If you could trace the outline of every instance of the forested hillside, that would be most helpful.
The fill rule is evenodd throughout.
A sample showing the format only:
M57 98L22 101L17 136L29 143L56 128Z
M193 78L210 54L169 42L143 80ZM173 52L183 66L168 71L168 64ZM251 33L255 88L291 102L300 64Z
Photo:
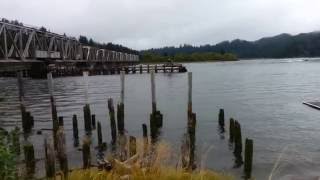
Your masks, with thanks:
M310 33L304 33L293 36L289 34L282 34L272 37L263 38L256 41L247 41L238 39L231 41L226 41L213 45L194 46L188 45L183 45L179 47L167 47L155 49L150 49L142 52L146 52L158 54L165 56L173 56L176 54L181 53L190 54L195 53L214 52L222 54L226 53L226 52L234 54L239 58L278 58L301 57L320 57L320 32L312 32Z

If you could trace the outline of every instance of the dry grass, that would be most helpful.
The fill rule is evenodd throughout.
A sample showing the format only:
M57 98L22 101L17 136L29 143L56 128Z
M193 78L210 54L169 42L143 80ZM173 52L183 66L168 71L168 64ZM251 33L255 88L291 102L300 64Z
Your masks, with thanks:
M158 143L153 150L148 150L147 155L144 155L143 148L143 140L138 139L137 142L137 154L125 162L121 162L111 156L107 157L108 161L112 163L112 170L108 171L102 170L95 168L85 170L81 169L79 170L75 170L69 173L68 180L100 180L104 179L113 180L159 180L157 179L166 180L186 180L190 179L195 180L230 180L234 179L232 176L220 173L215 172L210 170L200 169L191 172L184 169L180 166L179 159L182 157L178 154L174 153L173 152L170 145L164 142Z

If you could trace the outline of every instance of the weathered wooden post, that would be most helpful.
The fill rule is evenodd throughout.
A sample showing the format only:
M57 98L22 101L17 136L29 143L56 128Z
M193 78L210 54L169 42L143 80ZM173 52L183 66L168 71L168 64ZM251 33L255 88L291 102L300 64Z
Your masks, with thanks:
M78 124L77 117L74 113L72 120L73 124L73 132L74 142L74 146L78 146L79 145L79 141L78 128Z
M57 132L57 154L60 166L61 171L63 171L66 176L68 173L68 162L66 150L66 145L65 134L63 128L63 126L59 126L59 128Z
M129 139L129 157L131 157L135 155L137 151L136 142L136 138L132 136L130 136Z
M22 71L18 71L20 72L17 72L18 85L19 95L20 106L22 121L22 125L24 133L29 133L31 131L32 125L32 120L30 116L31 116L29 111L28 113L26 110L24 99L24 89L22 77L23 77Z
M237 121L235 121L235 131L234 135L235 147L234 151L235 157L235 165L236 167L240 167L243 163L242 154L242 142L241 127L240 123Z
M146 124L142 124L143 134L143 143L144 143L143 148L144 152L143 150L144 157L147 153L148 149L148 138L147 129L147 125Z
M245 144L245 158L244 167L245 179L250 179L251 177L252 168L253 154L253 140L251 139L246 139Z
M158 136L160 132L161 131L159 131L163 124L163 116L160 111L157 110L156 101L156 96L155 81L154 70L152 70L151 73L151 87L152 105L152 112L150 115L150 128L151 142L154 144L157 140Z
M123 135L124 133L124 125L125 127L124 120L124 90L125 86L124 84L125 82L124 73L122 70L120 75L121 85L121 89L120 102L117 106L117 114L118 126L118 130L119 134Z
M84 121L85 129L86 133L87 133L91 134L92 126L91 117L91 113L89 104L86 104L83 108L84 117Z
M147 73L151 72L150 71L150 67L148 63L147 65Z
M94 114L91 115L92 124L92 128L95 129L96 129L96 115Z
M224 114L224 109L220 109L219 114L219 124L221 128L224 128L225 121Z
M190 145L189 150L189 160L188 169L190 170L194 170L196 168L195 161L195 143L196 139L195 135L196 127L196 114L194 113L192 113L190 117L190 119L188 127L188 132Z
M155 90L156 92L155 85L155 76L154 71L151 71L151 88L152 104L152 113L155 113L157 109L156 104L156 95L154 94L156 94Z
M141 63L139 69L140 67L140 73L141 75L143 71L142 67Z
M83 168L86 169L90 168L91 164L91 159L90 144L90 139L87 137L85 137L83 141L82 149L83 161Z
M87 133L91 134L92 126L92 120L89 102L88 91L89 87L88 78L88 72L86 71L84 71L83 74L85 85L85 101L86 103L84 107L83 106L84 117L84 121L85 129L86 133Z
M234 142L234 138L235 128L235 122L233 118L230 118L229 131L229 142L232 143Z
M49 143L46 137L44 141L45 155L45 160L46 176L49 178L54 178L55 176L55 171L56 173L55 166L55 153L54 148L51 143L50 141Z
M188 115L189 117L192 113L192 72L188 72Z
M61 116L59 117L58 118L58 122L59 126L64 126L64 121L62 116Z
M54 147L56 147L56 134L58 130L59 125L58 120L58 118L56 106L54 98L54 93L53 95L54 88L53 88L54 86L52 77L52 73L51 72L47 74L48 86L50 96L51 112L52 116L53 130L53 135Z
M117 136L116 124L115 117L115 113L114 109L113 100L114 99L110 98L108 100L108 105L110 120L111 133L112 141L113 146L116 142Z
M101 128L101 124L98 120L97 127L97 131L98 143L98 147L101 148L102 148L102 145L103 141Z
M28 176L32 176L35 172L35 161L34 148L32 144L30 143L28 143L24 145L24 152L26 167L27 174Z

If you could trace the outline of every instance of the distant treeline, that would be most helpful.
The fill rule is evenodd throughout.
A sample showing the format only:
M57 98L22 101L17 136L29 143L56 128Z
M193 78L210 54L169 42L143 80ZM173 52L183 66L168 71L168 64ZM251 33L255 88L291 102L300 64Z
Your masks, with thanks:
M115 51L128 53L132 54L136 54L139 55L139 52L135 50L129 48L118 44L114 44L110 42L106 44L107 43L100 43L93 40L92 38L88 39L86 36L80 35L79 40L79 42L85 45L97 47L102 49L106 49Z
M227 52L234 54L239 58L279 58L302 57L320 57L320 32L313 32L309 33L305 33L293 36L288 34L282 34L277 36L265 38L255 41L236 40L230 41L226 41L219 43L215 45L209 45L197 46L185 45L178 47L167 47L155 49L151 49L144 51L161 55L165 55L172 56L179 53L190 54L194 53L215 52L223 54Z
M224 53L206 52L201 53L197 52L189 54L190 53L179 53L172 55L162 55L157 53L147 52L142 52L141 54L141 58L140 58L142 62L167 62L171 61L176 62L190 62L209 61L228 61L237 60L237 57L233 54L228 53Z

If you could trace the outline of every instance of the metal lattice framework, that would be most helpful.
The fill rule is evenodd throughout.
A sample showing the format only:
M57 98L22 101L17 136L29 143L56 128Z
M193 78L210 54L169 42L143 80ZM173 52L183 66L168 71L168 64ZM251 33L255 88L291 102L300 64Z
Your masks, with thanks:
M112 51L104 49L99 49L95 47L86 46L82 46L80 42L75 38L57 34L55 33L41 31L41 30L36 28L30 27L11 24L10 23L0 22L0 60L14 59L18 59L22 61L29 59L36 60L36 59L63 60L71 60L78 61L76 60L95 61L139 61L138 55Z

